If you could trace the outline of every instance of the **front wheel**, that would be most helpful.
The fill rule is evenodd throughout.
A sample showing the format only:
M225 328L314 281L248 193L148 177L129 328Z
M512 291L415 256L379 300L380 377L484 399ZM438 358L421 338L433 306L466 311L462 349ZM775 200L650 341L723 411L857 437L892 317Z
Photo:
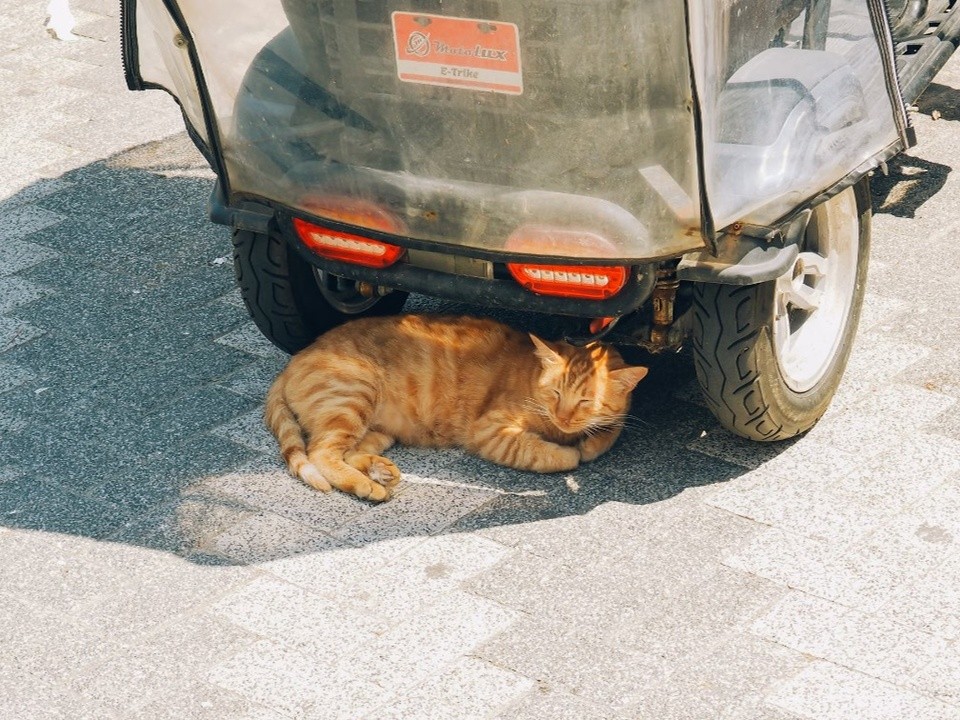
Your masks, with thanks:
M407 297L406 293L394 291L383 297L367 297L359 293L355 282L319 271L307 262L281 237L238 230L233 235L235 274L242 298L253 320L265 337L282 350L292 354L307 346L319 335L335 326L355 317L392 314L400 311Z
M748 439L771 441L787 439L810 429L826 410L841 380L852 346L864 294L870 238L870 204L868 183L867 179L814 208L796 263L788 272L773 282L747 286L700 283L695 285L693 343L697 376L708 405L724 427Z

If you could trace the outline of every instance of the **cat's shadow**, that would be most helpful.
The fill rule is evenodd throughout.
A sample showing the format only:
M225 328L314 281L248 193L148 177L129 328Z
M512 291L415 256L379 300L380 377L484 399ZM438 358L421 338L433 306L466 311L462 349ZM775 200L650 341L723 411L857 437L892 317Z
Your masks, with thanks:
M19 213L29 226L0 255L10 292L0 296L0 527L55 533L166 551L200 564L253 564L343 545L362 546L386 539L472 531L587 513L605 503L653 504L692 488L721 482L746 472L752 461L778 451L726 436L724 443L703 444L703 436L723 435L715 419L699 401L690 356L646 358L653 370L636 391L629 427L611 452L569 474L539 475L508 470L458 452L398 448L390 452L408 478L395 499L378 506L338 493L322 495L290 478L281 467L274 442L262 427L260 406L268 384L285 360L255 331L235 290L228 233L205 218L212 177L184 134L134 149L26 188L0 204L1 210ZM501 320L549 335L544 318L521 313L498 313ZM475 308L412 297L409 308L476 313Z

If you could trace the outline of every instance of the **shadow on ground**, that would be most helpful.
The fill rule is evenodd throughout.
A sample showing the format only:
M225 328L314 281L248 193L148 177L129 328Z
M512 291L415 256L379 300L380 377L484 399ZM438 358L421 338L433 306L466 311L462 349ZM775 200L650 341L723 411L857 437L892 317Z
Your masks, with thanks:
M688 355L652 359L653 371L636 392L631 426L611 453L567 476L540 476L497 467L458 453L399 449L392 455L411 479L392 503L376 507L342 495L319 495L285 475L256 417L263 391L285 359L254 333L234 288L228 232L208 222L204 206L212 184L208 169L182 135L132 150L32 187L1 203L4 211L45 226L5 247L8 286L4 327L12 327L1 361L0 525L116 541L177 553L198 563L247 562L272 559L304 551L306 546L260 533L256 553L244 548L242 536L234 533L233 550L216 540L240 525L272 517L337 536L354 545L386 537L481 528L580 514L606 502L656 503L692 487L725 481L745 469L687 449L687 444L720 428L707 410L685 395L695 380ZM784 448L743 443L740 450L759 464ZM238 417L250 420L249 438L217 430ZM365 535L342 531L359 523L379 530ZM419 297L412 305L424 310L438 305ZM531 316L512 315L513 322L537 325Z
M897 217L914 218L918 209L925 203L941 191L946 183L948 175L952 170L950 166L907 155L900 155L888 162L888 175L877 173L871 180L871 190L874 212L889 214Z
M960 120L960 91L949 86L934 82L928 85L916 103L918 111L931 116L936 112L938 119L952 121Z

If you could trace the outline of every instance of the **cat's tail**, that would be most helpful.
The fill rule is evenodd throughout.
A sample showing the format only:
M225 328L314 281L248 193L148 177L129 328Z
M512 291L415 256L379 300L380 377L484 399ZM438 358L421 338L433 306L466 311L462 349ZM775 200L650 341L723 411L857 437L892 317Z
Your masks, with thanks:
M313 487L324 492L330 492L332 487L317 467L309 462L306 452L306 447L302 429L294 414L287 403L284 393L285 378L282 372L268 391L265 406L265 423L277 439L281 453L291 473Z

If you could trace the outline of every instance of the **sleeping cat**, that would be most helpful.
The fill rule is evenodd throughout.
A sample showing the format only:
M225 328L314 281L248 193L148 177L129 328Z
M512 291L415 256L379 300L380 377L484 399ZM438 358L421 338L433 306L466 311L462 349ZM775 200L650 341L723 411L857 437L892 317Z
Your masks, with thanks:
M647 368L627 366L615 349L594 344L580 349L566 343L549 343L488 319L418 315L358 319L330 330L293 358L271 386L266 402L265 421L277 439L290 472L311 486L327 493L332 487L374 501L386 500L401 476L396 466L380 454L396 443L430 447L459 446L490 461L519 469L546 473L571 470L609 450L621 432L633 388L647 374Z

